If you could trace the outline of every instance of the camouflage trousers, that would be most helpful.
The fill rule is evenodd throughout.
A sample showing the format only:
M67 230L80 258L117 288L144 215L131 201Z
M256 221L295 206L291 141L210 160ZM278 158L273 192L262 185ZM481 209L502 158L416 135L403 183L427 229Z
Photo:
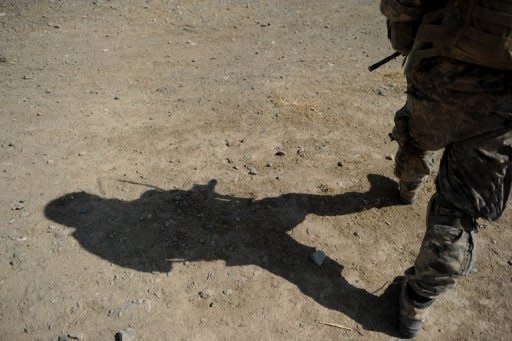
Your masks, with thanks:
M395 115L395 127L391 135L400 143L395 160L395 173L401 181L401 185L411 185L410 190L416 190L433 170L435 151L445 148L436 182L437 193L431 199L427 213L427 228L420 251L415 262L415 272L408 275L408 283L415 292L423 297L434 298L455 284L458 277L468 272L474 258L474 233L477 228L476 218L492 220L499 218L505 207L511 187L512 173L512 73L484 68L439 57L425 60L414 67L406 70L408 85L406 105Z

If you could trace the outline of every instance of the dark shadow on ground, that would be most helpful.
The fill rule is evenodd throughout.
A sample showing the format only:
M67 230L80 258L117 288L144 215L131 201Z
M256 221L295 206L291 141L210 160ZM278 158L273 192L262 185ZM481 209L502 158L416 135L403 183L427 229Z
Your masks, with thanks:
M172 270L172 261L193 261L224 260L227 266L255 264L295 284L302 292L329 309L339 310L362 325L365 329L379 331L396 336L394 325L397 305L396 290L397 285L390 285L382 295L376 296L347 282L342 275L343 266L330 258L319 268L306 259L315 249L299 243L286 233L304 220L307 214L329 216L349 214L377 207L383 207L398 204L396 182L379 175L367 175L372 187L367 193L349 192L338 195L286 194L278 197L255 200L224 195L215 192L216 179L205 185L195 185L189 190L150 190L134 201L107 199L83 192L71 193L50 202L45 209L45 215L53 221L76 229L72 234L86 250L118 265L146 272L158 271L167 272Z

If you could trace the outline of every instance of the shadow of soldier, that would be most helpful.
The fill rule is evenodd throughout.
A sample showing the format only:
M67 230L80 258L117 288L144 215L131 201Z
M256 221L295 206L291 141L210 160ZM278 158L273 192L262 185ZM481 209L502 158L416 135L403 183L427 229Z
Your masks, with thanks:
M85 249L117 265L145 272L171 272L173 261L195 261L224 260L227 266L257 265L295 284L302 292L327 308L341 311L362 325L365 329L380 331L395 336L394 320L397 301L396 285L390 285L382 295L376 296L347 282L341 274L344 267L328 257L321 268L305 260L315 249L301 244L285 233L303 222L307 214L329 216L349 214L377 207L383 207L398 204L396 198L396 183L388 178L372 174L368 175L371 187L367 193L350 192L336 195L289 194L258 200L219 194L215 192L216 180L212 180L206 185L195 185L189 190L150 190L134 201L107 199L83 192L71 193L47 203L44 214L51 220L76 229L72 234Z

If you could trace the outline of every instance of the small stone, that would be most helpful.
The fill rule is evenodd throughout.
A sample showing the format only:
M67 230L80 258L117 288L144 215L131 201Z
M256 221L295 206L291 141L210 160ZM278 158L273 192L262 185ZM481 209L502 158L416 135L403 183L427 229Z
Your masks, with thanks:
M225 289L221 292L225 295L231 295L233 292L233 290L229 289Z
M304 147L300 146L298 146L297 149L297 155L300 157L304 157L305 155L305 151Z
M85 156L86 154L86 152L84 151L80 152L79 151L78 156Z
M118 96L114 96L113 100L114 99L115 100L119 100L120 98Z
M317 250L318 251L314 251L310 256L310 258L317 266L321 266L323 263L326 257L325 253L323 251Z
M132 328L127 328L125 329L120 331L115 334L115 341L131 341L135 340L135 330Z
M51 27L58 29L62 28L61 27L61 25L53 23L48 23L48 26Z
M340 161L338 161L337 164L338 167L343 167L343 163Z
M198 293L199 297L203 299L208 299L211 295L210 291L208 290L203 290Z
M381 96L385 96L386 95L382 89L378 89L377 92L378 95Z
M497 243L497 241L496 240L492 240L492 244L496 245Z
M283 151L281 150L279 150L274 154L277 156L284 156L287 154Z
M506 263L508 263L508 265L512 266L512 260L510 260Z
M393 155L386 155L386 157L384 157L388 160L392 160L390 161L394 160L394 159Z
M266 167L271 167L274 165L270 162L269 161L266 165Z
M353 234L355 237L359 237L359 233L356 231L354 231Z
M83 341L87 340L86 339L85 334L84 334L80 332L70 332L72 333L68 333L67 337L72 340Z
M226 139L225 138L224 142L227 147L230 147L231 145L230 141Z
M257 171L255 167L250 165L247 165L246 167L248 171L248 174L251 175L257 175Z
M23 210L25 208L24 203L23 201L19 201L17 202L13 205L13 209L19 211L19 210Z
M33 76L29 74L25 74L24 76L23 74L23 79L25 80L29 80L33 79Z

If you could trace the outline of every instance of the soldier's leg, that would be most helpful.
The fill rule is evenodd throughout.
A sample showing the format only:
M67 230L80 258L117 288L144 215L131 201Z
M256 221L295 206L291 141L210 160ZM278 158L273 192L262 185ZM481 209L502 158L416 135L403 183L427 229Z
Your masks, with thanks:
M403 203L410 204L414 202L421 187L431 172L435 161L435 156L434 152L423 150L417 146L411 138L409 134L408 122L410 117L409 113L405 107L397 112L395 116L395 126L390 136L399 143L399 147L395 157L395 167L394 171L399 180L400 197Z
M414 337L419 330L427 307L439 295L455 285L457 278L469 272L474 256L474 244L473 235L477 228L476 218L497 219L503 211L511 188L512 172L511 162L512 156L512 132L505 130L485 135L448 146L443 157L437 183L438 192L431 200L427 214L427 230L418 256L414 268L408 271L400 302L401 306L400 326L403 336Z
M474 258L474 247L473 234L477 226L474 218L464 213L452 205L438 193L432 197L429 205L427 221L427 230L418 256L413 267L406 272L406 277L400 303L401 307L400 326L401 331L404 336L413 337L419 332L426 313L426 309L434 299L449 288L454 286L457 278L461 275L468 273Z

